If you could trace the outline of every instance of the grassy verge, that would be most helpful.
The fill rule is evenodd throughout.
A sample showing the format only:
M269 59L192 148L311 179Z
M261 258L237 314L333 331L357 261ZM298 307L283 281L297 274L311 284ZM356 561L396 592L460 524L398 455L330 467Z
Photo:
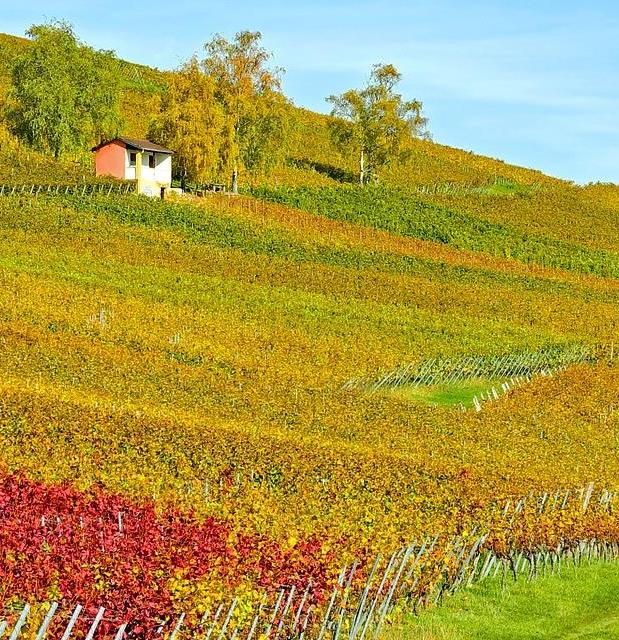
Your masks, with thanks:
M446 384L427 386L418 386L406 385L386 390L385 394L403 399L448 406L463 404L467 406L472 404L474 396L490 391L493 386L499 388L501 382L479 379L450 384Z
M561 575L548 576L529 582L521 578L517 583L509 582L504 590L499 579L476 585L446 601L444 605L407 618L401 627L390 630L387 635L392 640L540 640L576 639L601 640L619 639L619 564L597 563L576 568L570 567L564 568Z

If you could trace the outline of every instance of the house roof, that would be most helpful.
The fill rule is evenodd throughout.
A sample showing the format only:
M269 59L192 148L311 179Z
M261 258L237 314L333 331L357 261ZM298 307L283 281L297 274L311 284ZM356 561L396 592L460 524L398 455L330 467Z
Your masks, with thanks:
M134 149L138 151L148 151L166 154L173 154L174 152L164 147L146 139L138 139L123 137L117 137L112 140L106 141L92 148L92 151L96 151L101 148L107 145L115 142L119 142L123 144L128 148Z

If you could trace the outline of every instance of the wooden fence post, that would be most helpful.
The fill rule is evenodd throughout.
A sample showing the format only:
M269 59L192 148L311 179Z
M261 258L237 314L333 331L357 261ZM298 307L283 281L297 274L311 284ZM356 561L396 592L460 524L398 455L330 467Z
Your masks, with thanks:
M82 606L78 603L75 608L67 626L62 636L61 640L68 640L77 621L82 610Z
M182 612L176 624L174 629L171 634L169 638L169 640L174 640L180 629L182 625L185 618L185 612Z
M104 615L105 609L104 607L100 607L90 628L84 640L93 640L94 635L99 624Z

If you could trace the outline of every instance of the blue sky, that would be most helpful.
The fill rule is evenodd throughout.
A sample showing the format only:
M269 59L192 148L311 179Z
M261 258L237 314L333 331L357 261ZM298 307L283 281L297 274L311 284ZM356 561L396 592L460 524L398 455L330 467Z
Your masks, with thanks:
M373 62L393 62L403 74L402 94L423 100L435 141L492 156L579 182L619 180L619 4L614 0L540 0L534 1L392 0L287 0L238 1L208 0L109 0L0 2L0 31L21 35L30 24L61 17L71 21L80 37L97 48L114 49L120 57L162 68L173 68L196 51L216 32L229 36L242 29L261 30L265 46L274 53L274 63L285 68L284 89L297 105L327 112L324 96L362 85Z

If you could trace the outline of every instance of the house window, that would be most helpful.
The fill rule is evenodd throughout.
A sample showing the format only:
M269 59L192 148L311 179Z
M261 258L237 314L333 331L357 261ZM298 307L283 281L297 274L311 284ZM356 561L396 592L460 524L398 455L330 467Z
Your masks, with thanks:
M130 152L129 157L129 165L130 167L134 167L136 166L137 154L134 152Z
M155 167L155 155L153 154L151 155L149 155L149 168L154 169Z

